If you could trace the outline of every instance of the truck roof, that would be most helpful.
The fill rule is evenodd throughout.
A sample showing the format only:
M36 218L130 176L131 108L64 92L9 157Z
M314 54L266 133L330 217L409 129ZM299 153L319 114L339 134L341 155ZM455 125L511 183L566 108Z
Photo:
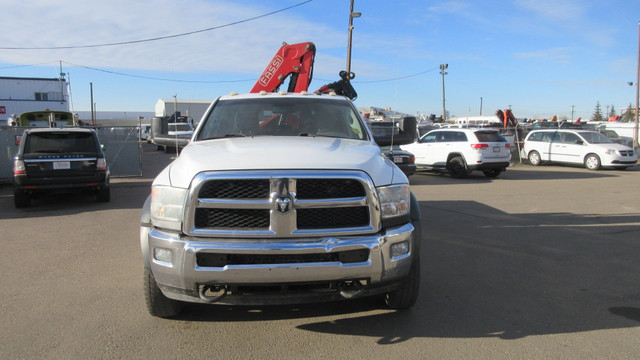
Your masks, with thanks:
M282 91L277 93L264 92L256 93L247 93L243 94L233 93L219 97L219 99L223 100L238 99L250 99L255 98L276 97L301 98L307 98L322 99L328 101L334 100L335 101L340 100L344 101L349 99L347 97L333 93L329 94L320 94L303 92L301 93L294 93L286 92Z

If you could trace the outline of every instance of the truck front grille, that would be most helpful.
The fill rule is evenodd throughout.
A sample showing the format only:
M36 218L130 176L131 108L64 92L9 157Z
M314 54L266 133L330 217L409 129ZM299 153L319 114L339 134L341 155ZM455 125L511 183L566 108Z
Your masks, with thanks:
M331 228L331 229L363 226L368 224L369 220L369 215L367 207L361 206L359 207L331 208L309 209L302 209L298 210L297 228L302 229L314 229Z
M337 198L360 197L366 196L366 193L362 184L356 180L350 179L301 179L297 181L297 190L296 194L299 199L316 199Z
M334 262L339 262L345 264L363 262L369 260L370 249L359 249L357 250L350 250L338 252L305 254L276 254L272 255L262 254L235 254L213 253L200 252L196 254L196 262L198 266L207 267L222 267L230 265L280 264L305 263Z
M198 198L227 199L252 199L269 198L269 179L243 180L238 179L234 180L228 180L222 179L208 181L203 185L199 192Z
M195 216L195 226L199 228L239 229L269 229L269 210L257 209L217 209L197 208Z
M374 187L368 176L359 172L347 171L331 172L288 171L284 172L244 172L202 173L197 176L192 185L189 204L185 218L185 233L200 236L239 237L294 237L328 235L347 235L351 233L375 233L379 228L379 212Z

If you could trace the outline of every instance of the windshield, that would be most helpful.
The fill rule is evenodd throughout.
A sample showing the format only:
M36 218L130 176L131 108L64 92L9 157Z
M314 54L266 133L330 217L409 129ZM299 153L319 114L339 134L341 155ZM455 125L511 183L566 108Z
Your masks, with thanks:
M602 134L598 132L578 132L579 135L585 139L588 143L593 144L598 144L615 143L613 140Z
M256 136L316 136L355 139L366 139L367 135L363 128L358 115L347 101L331 101L321 100L313 97L305 98L279 98L268 97L260 98L225 100L219 100L205 120L196 140L202 140L229 137Z
M507 140L501 135L498 132L494 131L476 131L475 133L479 141L484 143L489 142L507 142Z
M75 153L96 152L96 146L93 135L87 132L62 132L48 133L30 133L26 141L24 153Z

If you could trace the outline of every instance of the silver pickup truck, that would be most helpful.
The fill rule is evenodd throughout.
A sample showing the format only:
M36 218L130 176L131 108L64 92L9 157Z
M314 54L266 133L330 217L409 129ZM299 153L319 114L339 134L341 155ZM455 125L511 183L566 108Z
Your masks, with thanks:
M409 118L399 124L391 124L389 133L375 142L371 132L350 100L344 96L282 93L227 95L216 99L202 118L190 142L176 159L157 176L142 212L140 234L144 271L144 291L149 312L154 316L169 317L178 315L185 302L220 304L279 304L327 301L379 294L389 307L399 309L413 307L419 291L421 228L419 206L402 171L382 154L379 146L413 142L416 119Z

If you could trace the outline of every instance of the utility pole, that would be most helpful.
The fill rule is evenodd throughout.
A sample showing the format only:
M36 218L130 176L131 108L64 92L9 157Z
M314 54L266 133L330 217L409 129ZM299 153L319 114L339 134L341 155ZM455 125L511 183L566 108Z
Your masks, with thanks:
M95 115L94 110L93 91L93 86L91 81L90 84L90 88L91 106L91 124L94 125L95 125Z
M445 70L448 68L448 64L441 64L440 67L440 73L442 76L442 95L443 109L443 113L442 117L443 121L446 121L446 114L445 95L445 84L444 77L447 73L448 74Z
M571 120L573 123L574 119L574 110L575 106L573 104L571 107Z
M635 115L634 138L633 142L634 148L638 148L638 137L639 125L640 91L640 20L638 26L638 51L637 68L636 91L636 100Z
M479 115L482 116L483 99L481 96L480 98L480 111Z
M351 60L352 40L353 20L353 18L362 16L360 12L353 12L354 6L354 0L351 0L350 3L349 24L348 31L348 48L346 68L347 76L351 79Z

